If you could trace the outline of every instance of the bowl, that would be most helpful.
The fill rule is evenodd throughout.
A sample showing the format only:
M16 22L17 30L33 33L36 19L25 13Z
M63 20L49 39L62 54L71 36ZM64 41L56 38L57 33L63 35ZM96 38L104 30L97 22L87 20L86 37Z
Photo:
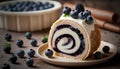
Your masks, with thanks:
M34 1L35 2L41 2L43 3L48 2L54 5L52 8L47 9L43 10L31 11L23 11L19 12L15 11L14 12L10 11L1 11L0 9L0 27L5 29L8 30L20 32L25 31L40 31L44 29L50 28L50 27L54 22L55 21L59 18L61 10L61 6L62 7L60 3L56 1L46 1L34 0ZM12 1L2 2L1 1L0 6L13 3L18 2L28 1L28 0L19 0L21 1ZM29 0L30 1L33 1L33 0Z

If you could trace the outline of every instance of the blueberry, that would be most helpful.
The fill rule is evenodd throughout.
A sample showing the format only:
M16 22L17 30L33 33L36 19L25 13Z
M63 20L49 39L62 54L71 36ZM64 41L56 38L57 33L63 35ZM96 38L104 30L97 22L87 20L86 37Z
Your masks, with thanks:
M42 2L38 2L37 5L39 6L43 6L43 3Z
M17 52L17 56L21 58L23 58L25 54L24 50L20 50Z
M104 53L109 53L110 47L108 46L104 46L102 50L103 50Z
M44 7L42 6L37 8L39 10L44 10Z
M66 6L63 10L62 12L65 14L70 14L71 10L71 8Z
M16 44L18 47L22 47L24 43L22 40L17 40Z
M12 63L16 63L17 59L17 58L18 57L13 54L14 55L10 56L9 61Z
M27 58L26 61L27 66L31 67L32 65L33 67L34 62L35 61L31 58Z
M29 11L29 7L25 7L24 6L23 11Z
M72 10L70 13L71 17L75 19L79 18L78 17L78 11L76 10Z
M48 4L48 8L51 8L55 6L52 4Z
M42 8L38 8L40 7L44 7L44 9L48 9L54 7L54 4L47 2L44 3L44 4L41 2L27 1L23 1L21 2L17 2L9 4L6 4L2 6L2 9L0 6L0 10L7 11L19 12L26 11L34 11L42 9L43 10ZM26 9L26 7L27 7L27 8ZM36 8L37 8L37 9L36 10Z
M17 8L15 7L11 9L11 11L16 12L17 10Z
M4 9L6 11L11 11L11 8L9 7Z
M37 46L37 40L36 39L32 39L31 42L32 47L33 46Z
M25 36L27 39L31 39L32 35L30 32L26 32L25 35Z
M6 33L4 37L6 41L11 41L12 38L11 34L7 33L7 35Z
M84 12L80 12L78 15L79 18L81 19L85 19L85 17L83 13Z
M2 65L2 69L10 69L10 65L6 63Z
M31 2L32 1L27 1L25 4L25 6L29 6Z
M85 10L83 5L81 4L77 4L75 8L77 11L78 9L78 12L84 11Z
M48 9L50 8L46 5L44 5L44 9Z
M42 42L45 43L49 40L48 39L45 35L43 36L42 37Z
M19 8L21 7L21 3L20 2L16 2L16 7Z
M4 52L9 54L11 50L11 44L10 43L6 43L4 46L3 50Z
M87 10L83 12L80 12L78 15L80 19L84 19L87 18L88 15L91 15L91 12Z
M6 11L11 8L9 6L9 5L5 5L4 8L5 12Z
M33 49L29 49L31 50L27 53L30 57L33 57L35 55L35 51Z
M33 7L32 11L37 11L38 9L39 8Z
M85 21L86 21L87 24L91 24L93 21L93 17L90 15L88 15Z
M49 49L47 49L45 53L46 56L50 58L53 56L53 51Z
M94 58L97 59L101 59L102 57L102 56L101 52L98 51L94 53Z
M91 11L87 10L86 9L83 13L83 14L85 17L85 18L89 15L91 15Z
M45 2L44 5L49 5L49 2Z
M44 9L48 9L53 7L54 5L48 2L45 2L44 5Z

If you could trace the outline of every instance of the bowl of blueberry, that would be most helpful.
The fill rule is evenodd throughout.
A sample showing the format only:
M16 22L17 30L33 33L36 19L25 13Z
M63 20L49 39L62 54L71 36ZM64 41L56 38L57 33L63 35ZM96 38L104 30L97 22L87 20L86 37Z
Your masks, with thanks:
M61 7L62 7L60 3L56 1L48 1L44 0L46 1L42 0L43 1L37 0L18 0L20 1L16 0L18 1L11 1L1 2L0 5L0 17L1 23L0 21L1 28L5 28L6 30L17 31L19 32L24 31L40 31L42 30L50 27L54 21L58 19L60 14L59 12L61 12Z

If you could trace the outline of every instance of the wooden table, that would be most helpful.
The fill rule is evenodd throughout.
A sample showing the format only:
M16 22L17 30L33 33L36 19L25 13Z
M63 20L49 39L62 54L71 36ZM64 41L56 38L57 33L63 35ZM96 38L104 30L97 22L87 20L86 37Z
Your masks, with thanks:
M5 63L9 63L11 65L11 69L25 69L23 68L30 69L69 69L69 68L71 69L71 67L65 67L57 66L49 64L41 60L37 54L36 53L34 58L33 58L35 62L33 67L28 67L25 63L25 59L29 56L26 54L28 51L28 50L32 48L32 49L37 50L38 47L32 47L30 44L30 40L26 39L25 36L25 32L19 33L17 32L7 31L3 29L0 29L0 68L1 66L1 65ZM86 67L72 67L73 68L86 69L90 68L88 69L99 69L97 68L102 69L120 69L120 52L119 54L120 49L119 49L120 45L120 34L115 33L104 30L101 30L102 40L109 42L117 46L119 50L118 52L118 53L113 59L109 61L98 65ZM3 45L7 42L4 38L4 34L6 33L10 33L12 36L13 37L11 43L10 41L12 49L11 52L15 54L16 56L16 52L21 49L25 51L25 57L26 58L18 58L17 62L20 64L11 64L8 60L11 55L12 54L8 54L4 53L2 49L3 49ZM48 36L49 30L50 29L38 32L34 32L31 34L33 34L32 38L34 38L38 41L38 45L41 45L42 44L41 39L42 35L44 34ZM24 42L24 47L22 48L20 48L16 46L16 42L18 39L22 39Z

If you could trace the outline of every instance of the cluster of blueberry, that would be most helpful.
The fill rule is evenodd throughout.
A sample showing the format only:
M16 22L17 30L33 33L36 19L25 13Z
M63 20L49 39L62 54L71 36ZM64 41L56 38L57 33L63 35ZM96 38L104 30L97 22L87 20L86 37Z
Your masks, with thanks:
M87 19L84 21L87 21L85 22L89 24L92 23L93 19L92 15L91 17L91 12L89 10L85 10L83 5L81 4L77 4L74 10L71 10L71 8L67 6L63 9L63 13L66 15L70 15L72 18L76 19L80 18L81 19Z
M47 2L43 3L39 1L38 2L30 1L20 1L22 2L18 2L6 4L0 6L0 10L7 11L17 12L28 11L33 11L42 10L49 9L54 7L54 4Z
M97 51L94 53L94 58L96 59L100 59L104 56L103 55L101 52ZM110 50L110 47L108 46L104 46L102 49L102 51L106 54L108 54Z
M25 53L24 50L20 50L16 53L16 55L13 54L10 56L9 61L14 64L17 63L17 56L20 58L24 58ZM25 33L25 37L30 40L31 39L31 45L34 47L37 46L37 40L36 39L33 39L31 38L32 37L32 34L30 32L27 32ZM11 44L10 43L7 43L4 46L3 50L6 53L10 54L11 53ZM32 58L28 58L25 61L28 66L33 66L34 62ZM8 33L6 34L5 35L4 37L6 41L10 42L10 41L12 41L12 35ZM29 57L34 57L35 54L35 50L31 49L27 52L27 54ZM18 47L23 47L23 44L24 44L23 40L17 40L16 44ZM3 64L2 69L6 69L7 68L7 69L10 69L10 65L9 64L6 64L7 63ZM46 43L48 39L47 38L46 36L43 36L41 41L42 41L42 43ZM16 56L16 55L18 55Z

